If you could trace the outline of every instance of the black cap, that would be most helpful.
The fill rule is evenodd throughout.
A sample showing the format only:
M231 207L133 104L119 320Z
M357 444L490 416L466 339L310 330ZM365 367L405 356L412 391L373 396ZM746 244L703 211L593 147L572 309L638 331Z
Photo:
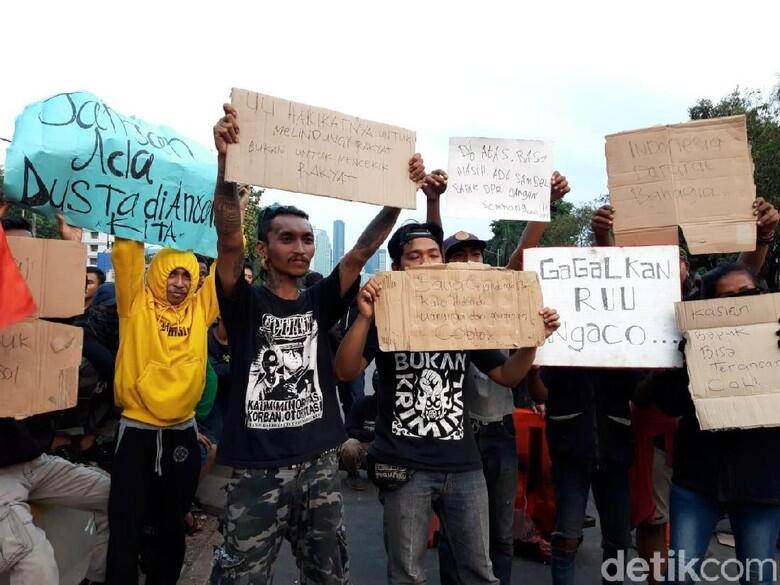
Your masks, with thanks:
M405 245L414 239L421 238L428 238L434 240L440 246L442 245L443 233L441 227L433 223L421 223L413 222L404 225L397 229L388 242L388 252L393 262L399 262Z
M475 235L464 231L459 231L446 239L443 244L443 250L445 261L448 261L450 255L459 247L468 243L469 246L477 248L482 251L486 248L487 244L486 242Z

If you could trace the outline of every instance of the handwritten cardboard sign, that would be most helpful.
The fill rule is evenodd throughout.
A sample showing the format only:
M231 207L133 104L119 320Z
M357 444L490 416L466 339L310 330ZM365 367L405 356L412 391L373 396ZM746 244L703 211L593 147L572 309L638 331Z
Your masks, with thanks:
M408 176L408 161L414 155L416 136L412 131L241 89L232 88L232 104L238 112L240 143L228 147L226 171L226 180L295 192L332 197L352 201L414 209L416 188Z
M455 351L477 349L502 349L538 346L544 342L544 325L539 312L542 307L541 291L535 274L494 268L475 263L453 263L445 265L433 266L381 273L383 291L376 308L376 319L380 348L384 351Z
M521 140L486 138L457 138L450 138L448 171L449 181L447 199L447 214L454 217L540 221L550 221L550 182L553 171L551 144L536 140Z
M78 372L82 356L83 329L41 320L26 320L0 331L0 417L11 417L22 418L36 414L69 408L76 405L78 385Z
M676 347L681 338L675 324L674 303L680 301L681 291L679 264L679 250L676 245L627 248L537 248L524 250L524 268L538 273L546 305L558 309L562 324L537 353L536 363L540 365L559 366L658 368L680 366L682 361Z
M701 428L707 430L780 426L780 350L777 343L778 318L780 314L780 293L756 296L728 298L677 303L676 308L677 321L687 340L685 355L690 381L689 387Z
M617 245L631 245L678 244L677 225L681 228L691 253L698 254L755 250L756 228L751 205L755 197L752 160L747 139L745 116L735 116L649 128L606 136L606 156L611 203L616 209L614 231Z
M52 216L59 210L70 224L126 238L184 250L192 250L214 257L216 252L216 233L213 226L213 195L216 177L216 160L212 153L167 127L152 125L132 116L124 116L90 93L77 92L59 94L28 106L17 119L13 141L7 152L4 190L6 198L30 209Z
M8 242L12 255L35 300L37 307L34 317L62 318L82 314L84 310L84 293L86 274L86 261L87 255L85 246L78 242L8 236Z

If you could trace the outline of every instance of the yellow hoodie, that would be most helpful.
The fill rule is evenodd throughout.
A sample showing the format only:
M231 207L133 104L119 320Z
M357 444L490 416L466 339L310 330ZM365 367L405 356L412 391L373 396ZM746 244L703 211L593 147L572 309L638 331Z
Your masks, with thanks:
M210 273L200 290L196 291L199 271L197 261L192 253L163 248L152 260L144 283L145 257L143 243L117 239L112 252L118 313L120 320L120 343L117 358L114 385L116 404L122 408L124 417L161 427L179 424L190 420L204 389L207 355L207 330L218 314L214 272ZM192 285L186 298L179 306L173 306L167 302L167 278L175 268L184 268L191 276Z

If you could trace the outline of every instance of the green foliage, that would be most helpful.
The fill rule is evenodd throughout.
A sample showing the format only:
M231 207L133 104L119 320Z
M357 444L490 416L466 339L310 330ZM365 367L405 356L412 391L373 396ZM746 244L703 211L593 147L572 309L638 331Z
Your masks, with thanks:
M559 201L551 215L551 221L542 238L540 245L547 247L572 246L587 246L592 244L592 234L590 230L590 222L593 211L606 202L606 195L589 203L579 205L563 200ZM495 266L504 266L516 248L527 221L498 220L491 223L493 237L488 241L485 253L485 258L488 263Z
M264 190L256 187L252 187L247 208L245 213L243 231L246 242L246 254L248 259L254 263L256 256L257 228L260 211L260 201Z

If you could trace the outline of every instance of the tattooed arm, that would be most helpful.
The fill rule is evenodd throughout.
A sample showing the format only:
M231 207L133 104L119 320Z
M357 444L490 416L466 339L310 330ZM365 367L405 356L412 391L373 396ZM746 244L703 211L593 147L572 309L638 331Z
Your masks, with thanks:
M218 154L218 172L214 198L214 219L217 235L217 269L222 290L227 297L231 296L239 279L243 278L244 250L241 205L236 185L225 181L225 168L227 145L239 143L237 116L236 110L228 103L223 106L225 114L213 128L214 141Z
M342 259L339 266L342 297L346 294L358 278L365 265L389 235L400 213L400 208L384 207L362 233L354 247ZM422 159L418 153L409 160L409 175L411 180L420 185L425 177L425 171Z

